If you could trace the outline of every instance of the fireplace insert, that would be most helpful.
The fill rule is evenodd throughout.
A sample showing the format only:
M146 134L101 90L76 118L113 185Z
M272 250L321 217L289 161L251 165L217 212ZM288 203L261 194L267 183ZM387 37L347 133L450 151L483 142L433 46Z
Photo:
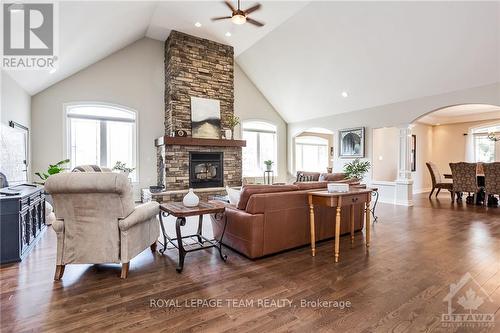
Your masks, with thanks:
M198 152L189 152L190 159L189 168L189 184L190 188L223 187L223 153L221 152L202 153Z

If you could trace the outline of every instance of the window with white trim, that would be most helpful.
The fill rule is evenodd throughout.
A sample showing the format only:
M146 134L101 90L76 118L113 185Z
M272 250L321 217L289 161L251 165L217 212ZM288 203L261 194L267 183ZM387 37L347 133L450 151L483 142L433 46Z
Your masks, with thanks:
M276 177L277 173L277 131L276 126L265 122L255 121L251 121L242 123L242 136L245 141L246 139L246 147L243 148L243 177L262 177L265 169L264 161L269 160L274 161L273 168Z
M324 138L313 136L300 136L295 138L295 152L296 160L295 162L296 170L312 172L324 172L328 166L328 140Z
M80 105L70 105L66 107L67 147L67 154L71 161L71 168L81 165L95 165L112 168L117 161L123 162L130 168L136 168L137 152L136 112L120 107L103 104L82 104ZM136 170L129 175L133 181L137 181L137 172Z
M497 161L500 157L500 142L489 139L487 135L492 134L497 137L500 137L500 124L496 125L490 125L490 126L473 129L473 134L474 156L475 162L483 162L488 163Z

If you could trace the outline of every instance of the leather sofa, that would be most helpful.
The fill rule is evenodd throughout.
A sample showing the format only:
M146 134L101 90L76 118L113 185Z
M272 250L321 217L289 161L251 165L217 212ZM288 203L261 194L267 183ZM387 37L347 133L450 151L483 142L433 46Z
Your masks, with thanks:
M307 192L326 189L328 182L310 182L296 183L292 185L248 185L243 187L238 206L228 205L226 209L227 224L223 240L223 244L250 258L257 258L310 244L309 209L307 199ZM335 210L324 207L315 207L316 241L334 238L334 228ZM355 232L363 229L363 204L355 206L354 215ZM343 209L341 217L341 234L349 233L350 209ZM222 232L223 222L220 218L212 215L212 226L215 237L219 239ZM353 181L343 180L350 183Z

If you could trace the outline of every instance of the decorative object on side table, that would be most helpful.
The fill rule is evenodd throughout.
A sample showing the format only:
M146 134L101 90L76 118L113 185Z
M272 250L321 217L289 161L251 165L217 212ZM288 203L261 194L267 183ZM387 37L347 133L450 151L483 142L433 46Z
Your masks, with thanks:
M134 168L130 168L126 166L126 163L119 161L117 161L113 167L112 170L115 171L119 171L125 174L129 180L130 183L132 181L129 175L136 169Z
M344 172L346 176L346 178L351 179L357 179L361 181L364 177L364 176L369 170L371 166L370 162L368 161L361 161L360 159L356 159L344 165Z
M339 131L339 156L342 158L360 158L364 157L364 143L365 139L364 134L364 127L360 127L358 128L344 129Z
M227 119L227 122L231 132L231 140L235 139L234 138L234 128L240 124L240 118L233 114L230 114ZM227 135L226 133L226 137L227 139Z
M272 166L274 163L274 162L270 160L265 160L267 161L264 161L265 166L266 164L266 171L272 171Z
M186 207L195 207L199 205L199 198L194 192L192 188L191 187L188 191L188 193L184 196L183 201L183 205Z

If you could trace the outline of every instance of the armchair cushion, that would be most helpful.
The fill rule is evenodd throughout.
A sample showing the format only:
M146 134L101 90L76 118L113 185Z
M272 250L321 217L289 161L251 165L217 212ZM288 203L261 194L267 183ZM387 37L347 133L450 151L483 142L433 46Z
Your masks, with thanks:
M137 224L145 222L154 217L159 213L159 202L151 202L145 203L136 207L134 211L127 217L119 220L119 227L121 231L125 231Z

